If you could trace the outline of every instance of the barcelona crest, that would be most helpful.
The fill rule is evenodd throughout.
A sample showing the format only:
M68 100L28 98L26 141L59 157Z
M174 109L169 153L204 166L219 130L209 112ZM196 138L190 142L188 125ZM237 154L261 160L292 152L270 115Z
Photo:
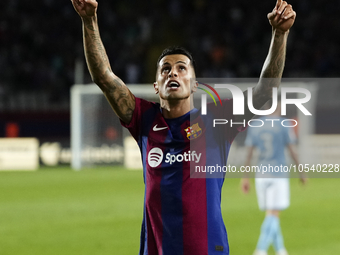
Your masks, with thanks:
M202 134L202 130L199 126L198 123L195 124L185 129L183 130L185 130L187 134L187 138L190 140L195 139L201 135Z

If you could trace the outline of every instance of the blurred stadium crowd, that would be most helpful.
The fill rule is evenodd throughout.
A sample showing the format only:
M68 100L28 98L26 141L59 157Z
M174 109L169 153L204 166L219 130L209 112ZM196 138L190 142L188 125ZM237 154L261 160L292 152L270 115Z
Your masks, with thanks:
M163 48L172 45L182 45L192 52L197 63L197 77L258 77L268 50L271 34L271 28L267 19L267 14L275 6L275 0L265 0L257 2L243 0L237 1L205 0L167 1L159 0L139 1L135 0L99 1L98 16L102 39L106 48L114 72L127 83L151 83L155 80L156 61ZM75 61L85 61L82 42L81 22L70 1L36 0L12 0L4 4L0 10L0 112L18 107L21 93L30 107L35 105L34 109L44 109L43 104L55 105L55 109L62 108L63 102L66 110L69 106L69 89L74 83ZM327 1L315 0L289 0L297 14L297 20L290 34L284 77L338 77L340 68L340 35L337 31L340 27L340 1L334 0ZM84 64L84 83L91 83L90 77ZM26 96L33 92L35 101ZM39 92L41 97L36 99Z
M154 81L155 61L163 48L173 44L186 46L193 53L198 65L198 77L258 77L268 49L271 31L266 15L273 7L276 1L266 0L256 3L250 1L192 0L183 1L177 0L168 1L156 0L145 1L126 0L122 1L99 1L99 21L102 37L114 71L127 83L149 83ZM1 7L0 28L0 56L1 88L14 92L20 90L42 90L49 91L55 96L66 96L69 92L69 88L74 82L74 67L76 59L84 59L83 52L80 20L69 1L35 0L34 2L26 0L12 0ZM284 77L331 77L338 76L340 67L340 35L337 31L340 27L340 19L338 13L340 6L340 1L300 0L290 1L297 13L297 20L290 34L286 68L284 73Z

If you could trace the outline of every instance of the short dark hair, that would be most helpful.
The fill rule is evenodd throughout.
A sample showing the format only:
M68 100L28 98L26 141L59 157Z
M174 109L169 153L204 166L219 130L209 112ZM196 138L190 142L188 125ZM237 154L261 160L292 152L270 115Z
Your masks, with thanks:
M190 59L190 63L195 70L195 62L190 52L184 48L179 46L171 46L167 48L163 50L163 51L159 57L157 62L157 66L158 65L162 58L168 55L172 55L179 54L187 56Z

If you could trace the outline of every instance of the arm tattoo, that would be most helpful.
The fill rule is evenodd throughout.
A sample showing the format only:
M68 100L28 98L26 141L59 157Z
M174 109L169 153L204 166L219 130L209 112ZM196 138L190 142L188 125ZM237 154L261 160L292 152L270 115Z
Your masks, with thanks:
M117 115L121 119L126 123L130 122L132 118L132 114L135 107L135 100L133 95L122 81L118 77L113 74L104 46L100 37L97 21L96 17L90 20L84 20L83 23L84 45L87 64L93 81L101 88L110 104Z
M83 25L84 35L84 40L85 54L89 70L93 79L95 80L99 78L103 75L107 68L111 69L107 55L105 49L101 40L98 27L96 17L95 20L85 21Z
M127 88L119 78L114 78L111 80L111 84L108 84L107 89L103 90L105 95L114 111L119 117L121 119L127 124L131 121L133 112L135 107L135 99L132 93Z
M286 49L286 45L288 33L283 34L274 31L268 55L266 59L261 73L259 82L255 88L253 88L253 103L255 109L260 109L272 96L272 87L279 87L284 67L285 61ZM245 107L246 111L245 116L236 116L235 119L244 118L244 117L248 120L252 118L255 115L249 111L249 110L246 104ZM245 98L247 98L247 94L245 90Z
M287 36L286 34L282 35L282 34L275 33L271 43L270 51L266 60L261 74L261 78L281 78L283 72L285 59L286 51L286 44Z

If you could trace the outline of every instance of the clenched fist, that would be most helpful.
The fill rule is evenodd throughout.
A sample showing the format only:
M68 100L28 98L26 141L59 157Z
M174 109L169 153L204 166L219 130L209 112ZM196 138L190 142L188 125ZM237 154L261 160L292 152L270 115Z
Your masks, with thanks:
M274 8L272 12L268 13L267 17L268 17L269 22L272 26L274 30L275 28L277 31L286 32L291 28L294 23L296 17L296 13L293 9L291 5L286 2L287 1L277 0L276 6Z
M97 8L98 6L98 2L94 0L71 0L72 3L75 9L80 16L80 17L84 18L88 17L92 17L96 15Z

